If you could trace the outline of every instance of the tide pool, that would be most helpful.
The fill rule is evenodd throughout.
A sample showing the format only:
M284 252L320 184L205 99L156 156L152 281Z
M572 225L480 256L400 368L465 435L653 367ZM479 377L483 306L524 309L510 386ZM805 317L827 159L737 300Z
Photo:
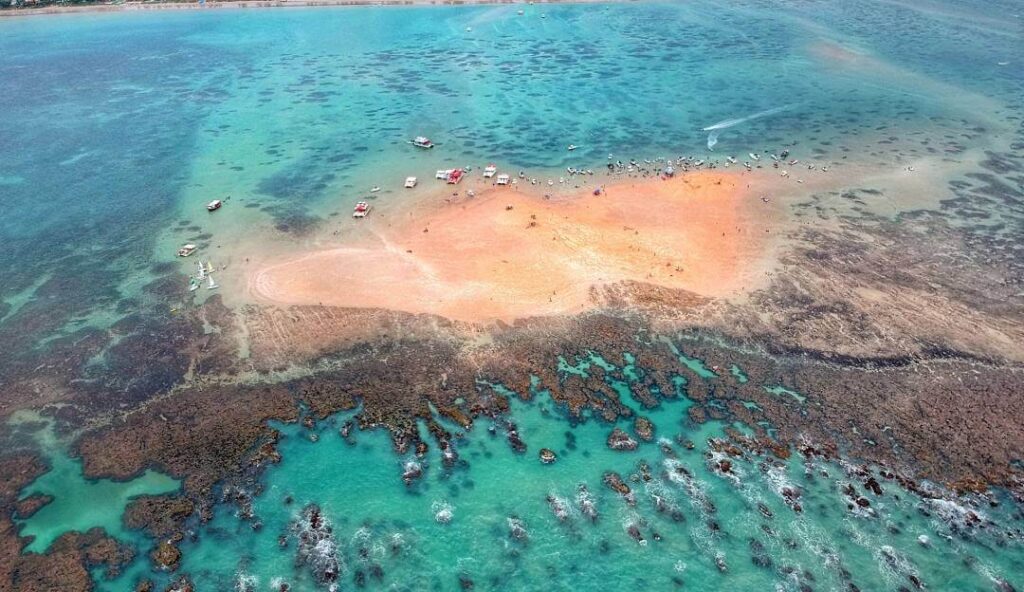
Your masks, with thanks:
M363 581L370 588L451 590L472 581L474 589L503 590L574 589L729 589L760 590L845 589L852 583L862 590L911 588L915 577L930 589L992 589L997 578L1015 582L1024 564L1024 549L999 528L969 529L959 522L966 507L918 499L872 470L884 491L880 496L869 493L847 465L793 457L787 461L758 456L730 457L710 449L708 439L724 436L722 424L693 425L687 417L688 400L667 401L647 411L620 389L624 403L656 424L656 442L641 443L635 452L612 451L604 444L614 425L591 419L571 427L560 408L539 392L531 403L512 399L512 417L529 449L516 454L505 440L506 424L483 420L454 442L461 461L447 468L435 446L424 459L396 456L384 431L356 432L349 443L338 432L351 414L332 417L312 429L280 424L282 462L266 471L265 488L255 500L253 520L241 520L234 506L219 506L213 521L197 530L197 541L183 543L184 569L201 589L264 590L287 583L295 590L324 589L296 559L298 536L293 526L309 503L317 505L332 529L340 571L337 589L349 589ZM603 483L607 471L619 473L635 495L635 506ZM999 524L1012 524L1008 507L972 509ZM400 477L412 461L421 465L425 475L407 487ZM862 509L844 492L849 483L871 504ZM542 446L556 451L557 461L547 466L537 459ZM591 363L621 366L625 361L595 356ZM585 499L596 509L596 521L582 508ZM728 474L716 468L723 458L732 462ZM526 531L520 539L512 535L513 523ZM102 589L124 589L121 579ZM632 434L630 421L615 424Z
M127 530L123 525L122 516L128 503L137 496L170 493L180 490L180 481L150 469L135 478L125 481L84 478L81 460L69 456L62 443L53 433L51 423L34 414L20 414L12 420L12 426L34 427L31 436L49 464L49 470L20 492L21 499L34 495L50 496L52 500L26 519L15 519L22 537L32 537L30 544L25 547L24 552L45 553L56 538L69 531L84 532L96 527L103 528L107 534L123 542L132 543L139 539L138 533Z

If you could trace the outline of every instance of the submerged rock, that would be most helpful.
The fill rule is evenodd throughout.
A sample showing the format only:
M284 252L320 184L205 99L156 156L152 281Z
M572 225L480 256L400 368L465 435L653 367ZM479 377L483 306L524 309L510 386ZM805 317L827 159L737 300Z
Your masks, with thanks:
M525 523L519 518L515 516L508 516L507 521L509 531L509 535L513 540L524 541L528 539L528 532L526 529Z
M331 525L322 514L319 507L314 503L305 508L302 514L293 524L291 530L298 542L296 557L296 566L308 568L315 581L322 585L326 585L336 582L340 575L341 570L337 552L337 544L334 538Z
M507 440L515 452L524 453L527 448L526 443L521 438L515 423L509 422L507 433Z
M639 526L637 523L634 522L629 524L626 528L626 530L630 537L634 539L638 544L642 545L646 545L646 540L643 536Z
M581 514L589 519L593 522L597 520L598 514L595 503L588 489L585 484L580 484L578 490L577 497L577 501Z
M423 473L422 465L415 461L408 461L404 466L402 475L402 479L407 486L411 486L413 482L422 477Z
M178 566L181 557L181 553L175 545L169 541L165 540L160 542L156 548L152 552L150 556L155 566L160 569L171 571L175 570Z
M563 522L567 520L569 516L569 510L564 500L561 498L552 494L549 494L546 499L550 507L553 514L558 520Z
M641 416L637 416L634 421L633 428L634 433L642 440L648 442L653 441L654 437L654 424L648 419Z
M54 498L50 495L38 493L35 493L18 502L15 506L15 515L22 520L27 519L34 515L38 510L52 502Z
M618 451L631 451L637 449L638 443L622 430L619 428L615 428L608 437L607 445L610 449Z
M630 487L626 484L618 473L611 471L604 473L603 481L609 488L623 496L629 495L631 491Z

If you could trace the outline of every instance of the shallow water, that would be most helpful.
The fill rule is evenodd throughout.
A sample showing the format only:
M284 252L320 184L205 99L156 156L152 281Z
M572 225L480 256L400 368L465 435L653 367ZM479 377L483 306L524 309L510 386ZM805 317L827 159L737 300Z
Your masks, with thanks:
M456 589L461 579L473 581L477 589L677 589L727 587L748 590L843 589L850 581L863 590L912 588L911 575L932 589L991 589L995 577L1014 581L1024 568L1024 548L997 528L958 528L928 505L875 473L885 493L873 496L834 463L754 457L733 460L730 476L710 469L707 439L724 435L720 424L693 425L686 416L687 400L667 401L655 410L645 411L620 388L624 403L655 422L657 442L642 443L636 452L612 452L604 443L613 426L593 419L570 428L562 411L540 392L532 403L514 403L512 414L529 449L518 455L507 445L503 424L490 433L491 421L480 421L456 446L461 461L449 469L435 448L423 459L396 456L384 431L357 433L352 444L339 436L339 428L350 415L334 416L311 430L282 424L281 463L268 471L251 520L239 519L236 506L220 506L213 522L197 529L198 541L183 544L184 567L202 589L228 589L242 582L256 582L254 589L269 589L272 582L286 581L299 590L317 588L307 569L295 568L296 535L288 529L307 504L316 503L332 526L342 567L339 589L348 589L363 577L372 588L382 584L391 589ZM602 483L602 475L611 469L621 474L637 497L633 507ZM850 482L872 502L869 510L851 509L841 487ZM426 476L407 487L400 478L406 462L421 462ZM585 485L599 516L593 522L580 510L579 485ZM997 523L1012 524L1009 509L984 507L978 511ZM786 486L800 491L800 513L791 508L781 493ZM510 516L520 520L528 534L524 540L510 536ZM549 466L538 462L541 447L553 448L559 459ZM557 518L547 496L555 496L567 511L565 519ZM645 543L634 541L626 528L637 523ZM640 479L640 462L650 465L651 481ZM625 360L595 358L602 364L625 364ZM437 514L447 508L451 520L442 524ZM693 477L673 472L677 462ZM101 589L123 589L120 580ZM629 421L617 425L630 432Z
M557 176L567 166L603 168L609 154L621 159L707 154L707 126L790 104L789 108L721 131L715 157L787 146L804 161L894 166L937 155L956 160L961 149L999 147L1009 142L1007 115L1019 114L1022 79L1018 7L1011 3L955 2L920 9L892 3L695 3L577 6L508 6L269 10L61 16L0 21L0 75L5 92L0 134L8 148L0 157L0 275L0 345L20 352L86 327L108 328L139 312L167 307L145 290L182 242L197 242L203 258L230 265L233 241L251 237L282 248L300 246L375 184L385 187L374 199L401 202L398 184L409 174L430 182L435 168L496 162L503 168ZM1023 587L1024 551L997 528L953 530L937 511L881 478L885 495L871 499L873 512L848 510L841 466L793 458L778 468L758 459L732 460L738 483L709 469L702 453L725 426L690 424L685 400L666 402L648 415L693 479L663 477L675 465L654 442L634 452L611 452L604 444L612 426L593 420L572 427L542 392L533 403L515 404L513 415L530 449L519 456L484 419L457 445L462 462L448 470L432 449L423 480L407 488L400 478L404 465L383 432L357 433L351 446L336 433L345 416L320 423L315 444L298 425L281 426L283 461L264 475L265 490L254 499L259 531L226 504L183 545L184 565L202 590L231 590L243 575L265 590L279 577L301 590L315 588L307 570L295 568L296 538L277 542L306 504L317 503L332 524L343 564L342 589L350 589L358 576L394 589L456 589L462 576L480 589L717 588L752 590L844 589L844 570L861 590L912 588L911 574L933 589L988 590L999 577ZM151 573L144 554L150 542L120 525L128 496L177 488L175 481L151 472L127 483L87 482L59 443L51 443L53 470L22 493L53 492L56 500L24 523L22 533L38 536L29 551L42 550L65 529L99 526L139 548L141 557L118 580L98 584L101 590L126 590ZM589 364L630 364L627 353L553 362L565 372L586 372ZM600 481L606 470L618 470L637 494L632 508ZM601 516L594 523L581 515L576 497L585 483ZM784 482L800 487L802 512L792 510L779 493ZM716 374L682 349L679 360L706 381ZM405 141L422 133L440 143L432 152L414 151ZM1002 527L1014 524L1006 508L980 510ZM811 394L762 385L797 405ZM511 515L526 525L527 541L509 538ZM564 501L569 515L563 523L553 515L548 495ZM536 452L545 445L559 453L554 465L539 464ZM651 482L631 481L641 459L651 466ZM230 195L223 212L210 217L202 205ZM647 544L638 544L625 530L636 521ZM445 507L453 516L446 525L434 518ZM640 412L623 385L617 385L624 401ZM659 496L670 510L657 512L652 495Z

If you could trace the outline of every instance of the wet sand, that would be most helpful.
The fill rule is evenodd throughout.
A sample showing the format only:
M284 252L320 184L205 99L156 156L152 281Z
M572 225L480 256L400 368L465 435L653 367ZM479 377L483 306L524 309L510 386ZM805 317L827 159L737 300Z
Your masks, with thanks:
M580 312L601 304L591 288L630 280L692 292L702 296L735 298L761 286L772 264L780 232L772 233L769 228L783 216L775 202L763 202L750 186L755 176L721 172L696 172L668 180L626 181L608 186L603 194L595 197L589 190L548 200L538 188L492 188L462 202L448 203L438 196L415 205L413 215L391 226L372 211L365 236L335 246L254 265L247 278L249 295L259 302L280 305L317 305L382 308L413 313L430 313L461 321L511 320L522 317Z

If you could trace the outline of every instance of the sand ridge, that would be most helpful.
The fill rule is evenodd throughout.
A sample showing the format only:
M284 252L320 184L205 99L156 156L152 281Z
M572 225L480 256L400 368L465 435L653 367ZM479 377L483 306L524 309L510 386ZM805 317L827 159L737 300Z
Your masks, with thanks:
M273 261L249 272L248 289L256 301L280 305L319 305L384 308L407 312L436 314L459 321L513 320L522 317L580 312L599 304L592 297L590 287L629 280L690 291L704 296L725 297L738 295L759 286L772 260L776 237L767 231L770 219L779 216L778 206L761 200L747 187L752 176L711 171L689 173L673 179L632 180L609 185L599 197L587 190L566 197L547 199L535 188L490 188L472 199L449 204L438 200L422 204L414 216L387 226L379 221L361 239Z

